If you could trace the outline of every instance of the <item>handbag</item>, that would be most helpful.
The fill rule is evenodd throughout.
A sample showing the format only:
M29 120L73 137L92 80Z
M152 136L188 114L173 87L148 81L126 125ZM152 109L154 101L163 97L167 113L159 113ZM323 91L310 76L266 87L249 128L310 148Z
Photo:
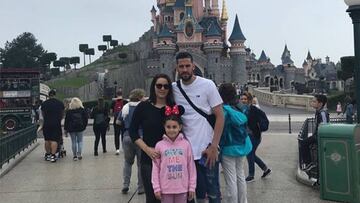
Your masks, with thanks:
M216 116L213 114L208 115L193 104L193 103L182 88L181 85L180 80L179 80L175 83L177 83L177 86L182 94L193 109L202 116L206 118L206 119L213 129L214 129L215 124L216 120Z

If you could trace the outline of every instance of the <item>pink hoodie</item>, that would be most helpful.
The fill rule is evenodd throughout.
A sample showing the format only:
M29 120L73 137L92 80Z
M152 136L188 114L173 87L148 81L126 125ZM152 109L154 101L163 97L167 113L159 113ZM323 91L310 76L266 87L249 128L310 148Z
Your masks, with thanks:
M163 136L163 140L158 142L154 148L161 153L161 157L153 161L152 174L152 183L154 192L160 192L163 194L175 194L186 193L190 191L195 192L196 182L196 170L191 148L190 143L184 138L183 134L180 133L175 141L170 140L166 135Z

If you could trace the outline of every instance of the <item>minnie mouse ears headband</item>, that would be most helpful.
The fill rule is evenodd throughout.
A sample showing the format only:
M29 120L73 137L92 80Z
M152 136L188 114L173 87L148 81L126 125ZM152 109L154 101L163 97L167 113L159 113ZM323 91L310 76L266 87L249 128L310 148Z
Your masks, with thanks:
M185 110L183 106L179 105L174 105L173 107L167 106L165 106L165 116L173 116L171 115L179 116L179 117L184 114Z

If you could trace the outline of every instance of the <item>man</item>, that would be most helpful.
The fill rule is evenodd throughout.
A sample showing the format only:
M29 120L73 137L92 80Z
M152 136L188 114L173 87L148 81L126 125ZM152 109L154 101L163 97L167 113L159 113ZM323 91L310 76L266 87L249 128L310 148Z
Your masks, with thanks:
M122 142L124 153L123 183L122 193L127 194L129 190L130 183L132 170L132 166L134 162L136 157L137 160L138 194L144 194L144 188L141 175L140 164L141 149L134 143L132 141L129 134L129 130L134 111L136 107L143 99L145 95L145 91L142 89L135 89L130 92L129 99L131 100L125 105L117 118L119 122L123 126L124 130Z
M57 150L58 144L62 138L62 134L61 121L63 117L64 113L64 104L60 101L55 98L56 94L55 90L51 90L49 93L49 99L43 103L42 102L41 108L43 119L43 131L45 142L45 149L46 153L45 156L45 160L53 162L56 162L56 157L55 155Z
M218 153L218 147L224 124L224 117L222 109L222 100L213 81L194 75L195 65L194 66L192 55L187 52L181 52L176 56L177 66L176 70L181 80L180 81L181 87L195 106L208 115L214 114L216 119L214 130L205 117L198 113L189 103L181 92L176 83L173 83L173 87L175 102L179 105L184 106L185 112L182 118L184 123L183 130L185 135L191 144L197 171L197 185L196 192L197 202L205 202L206 195L208 198L210 203L215 202L220 202L219 170ZM206 160L204 164L202 160Z
M325 107L327 103L327 97L324 95L315 95L313 100L312 101L312 107L316 110L315 115L315 127L312 136L309 137L304 139L305 140L300 140L300 152L303 158L303 163L306 165L305 170L308 171L317 166L317 163L314 163L314 160L311 160L310 147L315 144L317 144L318 138L318 128L321 123L328 123L329 121L329 114L325 108Z
M121 126L116 124L116 120L124 105L122 97L122 91L120 90L119 89L116 93L116 98L113 99L111 106L111 114L113 115L114 119L113 125L114 129L114 137L116 153L114 154L119 155L120 151L119 149L120 147L120 142Z

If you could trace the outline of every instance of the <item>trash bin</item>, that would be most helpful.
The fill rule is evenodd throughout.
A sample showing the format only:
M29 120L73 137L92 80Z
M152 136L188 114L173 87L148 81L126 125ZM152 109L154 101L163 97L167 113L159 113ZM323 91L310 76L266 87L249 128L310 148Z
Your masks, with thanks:
M325 125L320 125L318 132L319 134L319 148L318 152L319 156L320 176L320 195L321 199L337 201L342 201L356 203L360 203L360 180L359 176L360 170L360 125L338 124L327 124Z

